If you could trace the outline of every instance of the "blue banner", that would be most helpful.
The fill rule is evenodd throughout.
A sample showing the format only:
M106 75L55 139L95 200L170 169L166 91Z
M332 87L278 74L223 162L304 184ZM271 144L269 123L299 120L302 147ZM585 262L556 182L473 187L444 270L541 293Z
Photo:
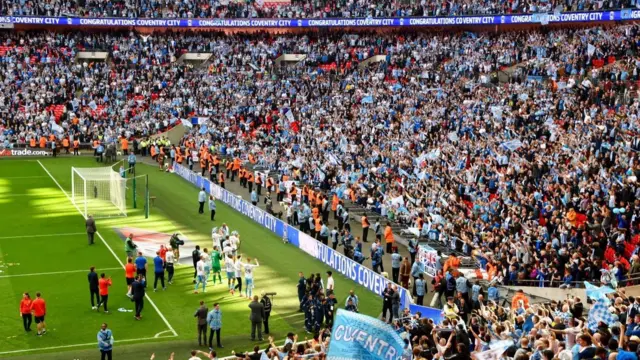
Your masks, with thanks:
M640 19L640 10L632 9L611 11L577 12L538 14L473 16L423 17L397 18L350 18L306 19L264 19L260 18L248 19L149 19L127 18L94 18L19 16L0 16L0 25L34 25L83 27L90 26L119 27L152 27L175 28L280 28L355 27L400 27L482 25L544 24L586 22L619 21L636 20Z
M412 304L409 307L410 313L413 315L418 312L422 313L420 318L425 318L432 319L435 325L441 324L445 317L442 315L443 310L441 309L434 308Z
M205 184L205 191L212 195L218 200L223 202L272 232L313 257L321 261L336 271L360 285L382 297L384 290L391 281L385 277L362 265L350 259L306 234L267 213L239 196L211 182L180 164L175 164L174 169L175 173L192 184L201 187ZM398 285L398 289L401 302L401 309L409 307L412 301L410 292Z
M331 341L327 355L327 360L348 360L358 359L381 360L411 359L410 353L405 353L405 343L398 334L390 325L375 318L341 309L339 309L336 315L331 336Z

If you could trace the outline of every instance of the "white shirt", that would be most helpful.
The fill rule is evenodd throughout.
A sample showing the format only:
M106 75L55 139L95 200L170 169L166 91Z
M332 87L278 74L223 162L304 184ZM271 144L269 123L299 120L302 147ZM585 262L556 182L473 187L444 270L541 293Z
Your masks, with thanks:
M237 249L237 246L239 242L240 241L238 237L232 235L232 236L229 237L229 241L230 245L234 250Z
M245 278L248 279L253 279L253 270L254 268L259 266L259 263L258 265L257 261L255 265L251 264L242 264L243 267L244 265L245 274Z
M235 266L234 262L231 258L227 257L226 259L225 257L225 268L226 272L230 273L234 272Z
M334 281L333 277L328 277L327 282L327 290L334 290Z
M198 201L201 202L205 202L206 200L206 194L205 192L201 190L199 193L198 197Z
M238 260L235 264L235 276L238 277L242 277L242 274L243 264L239 261Z
M175 259L175 256L173 252L169 251L166 254L166 263L169 264L173 264Z
M204 276L205 272L204 270L204 266L205 264L203 260L199 260L196 265L197 275L200 276Z

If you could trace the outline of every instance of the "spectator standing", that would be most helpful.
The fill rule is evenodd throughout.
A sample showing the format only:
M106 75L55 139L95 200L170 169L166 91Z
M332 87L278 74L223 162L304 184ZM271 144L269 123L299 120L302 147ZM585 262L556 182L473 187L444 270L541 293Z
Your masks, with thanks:
M210 328L209 339L208 341L210 350L213 348L212 343L214 332L216 335L216 343L218 348L223 348L220 340L220 336L222 323L222 316L219 304L215 302L213 305L214 309L210 311L207 315L206 321Z
M31 331L30 327L33 319L32 314L31 307L32 301L28 293L24 293L22 299L20 303L20 313L23 320L23 324L24 330L28 332Z
M401 264L402 260L402 256L398 253L398 249L396 247L391 255L392 279L393 283L398 283L400 271Z
M132 293L133 299L135 303L135 320L141 320L141 312L144 306L145 288L145 280L143 276L139 274L136 280L132 284Z
M384 237L386 245L386 249L387 253L391 253L392 252L392 248L394 244L394 237L390 222L387 222L386 226L384 230Z
M198 211L200 215L204 213L204 206L206 199L206 193L204 188L201 188L201 189L198 195L199 209Z
M97 231L95 221L92 215L89 215L86 220L85 225L88 238L88 244L93 246L94 242L94 235Z
M133 152L128 155L128 164L129 166L128 173L133 174L135 177L135 166L137 161L135 153L134 154Z
M46 309L46 303L44 299L42 299L40 292L36 292L36 298L31 303L30 309L34 316L37 327L37 336L40 336L46 334L46 325L45 321Z
M264 291L261 294L262 297L260 302L261 302L264 307L264 318L263 322L264 328L264 334L269 334L269 321L270 313L272 309L272 304L270 299L266 294Z
M147 265L147 260L143 255L141 251L138 251L138 256L135 260L136 272L137 275L140 275L146 278L147 269L148 263Z
M197 318L198 340L199 346L202 346L202 343L207 343L207 325L208 309L205 305L204 301L200 300L200 306L195 312L193 316Z
M405 288L409 288L409 282L411 271L412 266L407 257L405 257L401 265L400 270L400 285Z
M172 251L167 251L166 255L166 259L165 263L168 276L168 284L172 284L172 282L174 274L174 265L175 259L174 250L170 250Z
M161 285L163 290L166 290L165 283L165 278L164 269L165 263L163 259L161 258L160 253L158 250L156 253L156 257L153 259L154 263L154 293L157 289L157 284L159 279L161 283Z
M349 304L350 300L354 307L356 312L358 312L358 310L359 300L357 294L356 296L353 289L352 288L349 292L349 296L347 298L345 302L345 306L347 306Z
M335 286L334 280L332 276L332 271L327 271L327 276L328 276L327 280L326 291L326 296L329 296L329 294L333 293L335 289L334 290Z
M417 283L415 284L417 300L417 304L422 306L423 304L424 297L426 292L426 283L424 279L424 274L419 274L418 279L414 281Z
M100 274L99 286L100 300L97 306L97 310L99 310L102 304L104 308L104 313L109 313L107 303L108 305L108 290L112 283L111 277L107 278L104 272Z
M262 324L264 320L265 316L265 309L263 304L258 301L258 297L257 295L253 297L253 301L248 305L251 310L250 316L251 326L251 340L254 341L256 340L256 330L258 334L258 340L261 341L263 340L262 333Z
M99 291L99 281L97 273L95 271L95 267L92 266L88 275L88 279L90 291L91 305L93 310L97 309L96 305L95 304L100 302ZM94 294L95 296L95 303L94 300Z
M393 298L394 292L391 283L387 283L387 287L383 292L383 299L382 320L385 322L390 322L393 318L392 308L393 304ZM389 312L389 320L387 320L387 312Z
M416 296L416 281L420 274L423 274L425 269L424 268L424 263L423 265L419 258L418 257L411 267L411 275L413 279L413 290L412 292L413 296Z
M361 218L361 223L363 230L362 241L366 243L367 241L370 224L369 220L366 214L367 213L364 213Z
M209 202L208 204L211 215L210 217L211 221L214 221L215 216L216 212L216 205L215 200L212 195L209 198Z
M112 333L107 324L103 323L97 335L97 339L99 348L101 355L101 360L112 360L112 352L114 340Z

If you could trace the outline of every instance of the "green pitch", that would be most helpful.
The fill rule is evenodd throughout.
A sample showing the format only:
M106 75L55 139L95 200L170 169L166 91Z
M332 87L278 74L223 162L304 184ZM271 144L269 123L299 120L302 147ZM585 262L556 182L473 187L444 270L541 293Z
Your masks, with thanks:
M256 269L254 295L262 291L277 292L270 320L271 333L279 344L290 330L304 336L303 315L298 312L297 286L298 272L324 274L329 268L290 245L283 244L281 239L219 202L215 224L209 220L208 213L197 215L197 189L175 175L159 171L154 167L138 164L137 175L149 174L150 194L155 197L148 220L144 218L142 209L128 208L128 217L97 219L99 235L94 246L88 246L84 226L84 219L67 196L71 191L71 167L90 167L99 165L92 158L0 160L0 216L2 226L0 241L0 356L28 359L99 359L95 336L101 323L107 322L115 337L114 355L115 359L147 359L151 353L156 353L156 359L166 359L172 351L180 358L186 358L190 350L198 348L194 313L202 299L210 309L214 302L219 302L223 313L222 342L225 348L218 351L219 356L252 349L254 343L249 340L250 330L248 300L228 293L224 274L223 285L209 283L205 294L193 294L193 268L187 265L177 267L173 285L168 285L168 290L155 293L149 285L142 321L135 321L132 312L119 310L133 310L133 303L125 296L126 286L121 262L125 262L124 245L115 228L128 227L163 233L180 232L197 245L211 249L210 228L226 223L233 230L238 230L242 238L240 253L259 260L261 266ZM22 292L29 292L33 297L38 290L47 302L47 335L36 337L35 332L25 333L19 313L19 304ZM113 279L109 300L110 315L91 309L87 278L89 266L95 266L98 273L104 272ZM334 275L339 305L343 306L349 289L354 289L359 297L361 313L379 315L381 301L377 296L339 275Z

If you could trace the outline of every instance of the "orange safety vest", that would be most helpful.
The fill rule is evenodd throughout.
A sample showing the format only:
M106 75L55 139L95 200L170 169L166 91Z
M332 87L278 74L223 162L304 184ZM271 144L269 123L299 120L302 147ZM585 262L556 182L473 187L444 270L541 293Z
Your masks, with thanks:
M422 218L419 217L417 220L417 226L419 230L422 230L424 222Z
M215 165L219 165L220 161L217 155L216 154L213 158L213 164Z
M392 232L392 228L389 226L387 226L384 231L384 238L386 243L393 243L394 241L394 237Z
M176 157L181 156L182 156L182 152L180 147L176 147L178 148L175 148L176 152Z
M55 136L52 134L50 134L49 137L49 141L53 141L55 140Z
M226 165L226 169L228 170L232 170L232 166L233 166L232 162L228 161L227 161Z
M337 195L335 194L334 194L332 199L332 203L331 210L335 212L339 203L339 199Z
M233 170L235 171L240 169L241 163L239 158L235 158L233 162Z
M31 138L30 141L30 147L36 147L36 142L35 138Z
M267 182L266 180L267 186L266 184L267 188L271 188L273 185L273 180L271 178L267 178Z
M238 172L239 179L240 177L241 179L244 178L245 172L246 171L242 168L240 168Z
M221 172L219 175L219 183L224 183L225 181L224 174Z
M93 147L96 148L97 148L98 144L99 146L99 142L98 140L94 140L93 143Z
M370 225L367 217L363 215L361 218L361 224L363 229L366 228L368 228Z
M39 142L40 146L40 148L44 148L46 145L46 139L43 135L43 137L41 137Z
M256 176L255 180L256 184L261 185L262 183L261 176Z
M321 207L323 202L323 198L322 194L318 194L316 198L316 206Z
M152 157L156 155L156 153L155 146L150 146L150 152Z
M254 182L254 176L252 172L248 171L246 171L247 175L247 181L250 182Z
M182 164L183 160L183 156L180 154L176 154L176 161L180 164Z
M79 142L78 140L74 140L73 144L73 148L75 149L79 148Z
M302 189L302 196L307 196L309 195L309 191L307 186L305 184Z
M251 154L249 154L248 159L249 157L249 161L251 164L255 164L256 161L255 160L254 156Z
M129 148L129 144L127 139L125 138L123 138L121 142L121 146L122 150L128 150Z
M66 138L65 137L62 141L63 147L67 148L68 146L69 148L69 140Z
M204 157L200 157L200 168L203 169L204 169L206 165L206 161Z

